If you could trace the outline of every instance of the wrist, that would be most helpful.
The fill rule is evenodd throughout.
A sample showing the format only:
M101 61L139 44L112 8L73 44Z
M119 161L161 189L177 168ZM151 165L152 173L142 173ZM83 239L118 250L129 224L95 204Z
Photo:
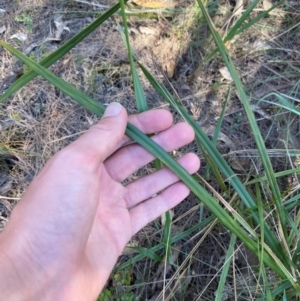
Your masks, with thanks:
M1 268L0 279L0 283L1 299L12 301L58 300L62 301L67 300L95 300L105 285L108 278L120 254L118 249L112 241L100 231L97 234L103 238L97 249L90 253L86 253L83 257L83 261L75 264L67 258L62 262L58 257L56 262L51 262L51 265L47 267L37 260L40 252L36 248L36 244L27 235L26 231L19 230L19 231L13 229L15 225L8 224L4 231L0 235L0 264ZM88 279L94 279L98 281L92 282Z
M0 264L1 268L0 279L0 285L1 297L6 300L32 300L32 294L34 287L37 283L35 276L30 267L28 268L29 265L24 261L24 255L17 256L18 252L18 246L11 246L16 248L15 249L11 248L10 244L10 240L9 233L4 232L6 233L1 233L0 240ZM29 285L28 281L31 281L32 285ZM25 270L28 275L24 274Z
M28 233L19 229L19 227L16 228L9 223L5 229L0 235L0 265L1 269L0 278L0 283L1 299L5 300L14 301L57 300L68 300L56 297L61 295L59 291L61 280L66 280L62 274L62 278L57 275L56 270L46 270L36 259L39 255L35 245L29 238Z

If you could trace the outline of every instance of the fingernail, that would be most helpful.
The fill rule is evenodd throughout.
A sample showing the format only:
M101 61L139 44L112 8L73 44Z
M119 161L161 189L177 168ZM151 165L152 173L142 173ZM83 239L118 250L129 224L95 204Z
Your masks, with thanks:
M103 117L107 117L116 116L120 113L122 109L122 105L120 103L116 102L113 102L109 104L104 113Z

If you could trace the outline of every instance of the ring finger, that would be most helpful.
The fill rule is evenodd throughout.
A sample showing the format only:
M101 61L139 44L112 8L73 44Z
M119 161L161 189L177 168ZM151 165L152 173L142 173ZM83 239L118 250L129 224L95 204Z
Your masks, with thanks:
M129 184L125 188L125 197L126 203L128 208L132 207L143 201L148 199L157 193L161 191L167 187L179 181L179 178L168 168L163 168L163 169L141 178ZM200 162L197 156L191 153L185 155L178 160L178 163L184 167L188 172L192 174L198 170L200 166Z

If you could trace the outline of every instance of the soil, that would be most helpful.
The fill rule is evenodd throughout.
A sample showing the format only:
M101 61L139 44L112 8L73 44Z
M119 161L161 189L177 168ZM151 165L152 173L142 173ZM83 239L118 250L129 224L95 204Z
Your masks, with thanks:
M221 153L243 180L263 172L245 113L233 84L219 55L205 62L214 45L208 29L192 1L181 1L175 10L151 12L132 3L128 9L138 15L128 18L132 46L141 62L182 102L192 116L208 135L212 137L224 105L229 86L233 88L226 104L226 109L217 145ZM74 140L97 121L97 117L85 110L44 80L37 77L0 106L0 229L4 228L11 211L35 176L51 156ZM244 84L268 150L300 149L299 130L300 126L299 117L280 108L271 102L279 102L275 94L287 95L295 100L295 105L299 107L300 36L298 27L292 27L300 22L300 3L287 0L284 5L226 45ZM0 0L0 37L35 60L40 61L93 21L104 9L99 8L99 3L110 6L115 2L108 0L104 1L30 0L22 1ZM52 66L50 70L104 105L116 100L126 107L130 114L137 113L127 52L117 27L122 19L116 15L100 27L64 57ZM190 253L190 260L171 284L174 290L171 295L178 300L212 300L219 281L218 271L224 263L224 258L230 239L230 234L218 224L212 231L190 235L172 247L177 253L175 260L178 268ZM114 300L125 300L131 293L139 300L159 300L164 276L160 274L159 264L146 259L135 263L126 273L130 273L129 282L117 282L113 275L106 288L115 294ZM174 231L178 233L187 230L209 214L192 194L184 202L174 209ZM238 300L249 300L249 287L256 287L249 267L257 265L256 259L241 245L236 252L237 281L240 292ZM0 47L0 96L17 79L29 69ZM221 0L210 3L209 11L220 35L226 34L227 28L234 25L236 18L230 18L235 7L236 1ZM133 238L132 242L139 246L150 247L161 241L162 233L158 220L145 228ZM140 73L149 109L164 107L173 113L175 122L181 121L181 117L164 102ZM203 163L199 172L216 191L221 191L215 180L210 176L202 154L195 142L173 154L177 157L188 151L198 153ZM292 167L297 158L287 156L279 151L270 153L275 171L282 171ZM280 185L283 193L297 182L296 178L285 178ZM233 283L227 282L223 300L233 300ZM132 176L130 180L155 170L151 164ZM119 260L117 266L127 261L134 255L127 250ZM262 1L250 17L254 17L263 10L266 3ZM171 278L177 269L171 265L165 278ZM262 101L263 97L271 93L267 102ZM201 237L203 239L198 247L193 249Z

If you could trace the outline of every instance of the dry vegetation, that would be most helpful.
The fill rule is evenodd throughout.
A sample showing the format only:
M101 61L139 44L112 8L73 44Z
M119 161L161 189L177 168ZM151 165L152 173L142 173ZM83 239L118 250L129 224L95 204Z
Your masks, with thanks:
M232 82L218 54L213 60L205 61L214 48L214 44L200 13L191 0L179 5L174 13L149 12L131 4L130 11L137 14L128 18L132 45L141 61L178 97L193 117L208 135L213 135L228 89ZM268 16L242 34L235 37L227 46L245 86L267 148L270 153L275 173L300 165L299 158L285 150L300 149L299 128L299 117L292 113L275 105L277 94L289 95L299 107L300 39L300 2L287 0ZM1 229L5 226L11 211L33 178L52 155L75 139L96 122L97 118L75 103L44 80L38 77L0 106L0 217ZM212 228L204 228L196 234L187 236L172 246L174 265L165 265L146 259L113 274L100 300L213 300L220 279L220 275L231 236L220 224ZM118 100L132 113L137 113L126 48L115 25L122 20L116 16L103 25L51 68L53 72L103 104ZM0 38L7 41L38 62L90 23L102 10L91 1L51 0L0 0ZM244 110L234 87L227 101L223 123L217 144L219 150L242 180L246 181L263 172L262 167ZM235 246L236 251L221 300L255 300L257 289L257 259L238 241ZM197 199L192 195L174 210L172 234L176 235L191 228L209 214L201 205ZM232 15L237 2L228 0L210 0L209 5L210 16L222 37L234 23L239 15ZM1 94L28 69L0 47L0 90ZM130 245L148 247L156 245L163 238L159 219L137 234ZM169 107L157 94L146 81L142 79L149 108ZM299 185L297 175L280 179L280 186L283 196ZM203 160L200 174L217 192L221 191ZM173 154L179 156L188 150L202 155L195 143ZM253 17L270 5L272 1L262 1L252 13ZM118 265L128 261L134 252L129 248L120 259ZM150 165L131 178L153 170L154 166ZM110 6L114 1L107 0L96 2ZM238 2L246 7L250 4L245 0ZM263 97L271 93L267 102L262 101ZM174 112L175 121L181 118Z

